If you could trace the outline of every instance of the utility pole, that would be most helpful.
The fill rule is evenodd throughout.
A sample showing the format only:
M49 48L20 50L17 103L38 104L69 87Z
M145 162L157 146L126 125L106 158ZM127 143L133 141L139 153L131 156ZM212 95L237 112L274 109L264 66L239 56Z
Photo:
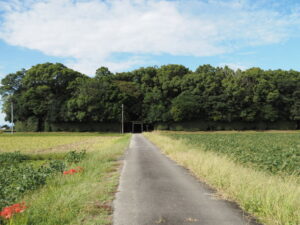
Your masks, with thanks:
M122 104L122 134L124 134L124 104Z
M14 130L14 112L13 103L11 100L11 124L12 122L11 127L11 134L13 134Z

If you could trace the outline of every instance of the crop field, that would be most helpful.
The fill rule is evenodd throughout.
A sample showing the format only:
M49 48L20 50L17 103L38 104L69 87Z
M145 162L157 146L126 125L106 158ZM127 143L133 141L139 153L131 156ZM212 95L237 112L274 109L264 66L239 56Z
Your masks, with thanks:
M275 174L279 174L300 175L300 133L268 133L256 132L254 133L230 133L226 134L222 133L194 134L167 134L170 138L180 139L189 144L198 147L203 150L209 151L213 151L219 154L223 154L230 157L232 160L245 165Z
M244 210L257 218L260 223L267 225L293 225L300 224L300 178L299 174L300 132L201 132L197 133L185 132L154 132L143 134L161 149L163 153L176 162L187 169L202 181L208 184L216 190L216 194L219 198L223 198L235 202Z
M76 148L76 146L82 147L86 147L93 143L103 136L112 137L116 136L116 134L110 134L112 135L104 134L100 135L96 133L18 133L11 135L13 134L0 134L0 152L10 152L19 151L23 153L48 153L52 151L57 151L60 146L59 152L64 151L64 146L66 151L70 148Z
M114 196L119 174L117 170L119 164L117 159L124 152L129 140L129 135L89 133L49 133L37 134L20 133L16 135L6 134L0 134L0 224L95 224L107 224L111 222L110 216L112 211L110 203Z

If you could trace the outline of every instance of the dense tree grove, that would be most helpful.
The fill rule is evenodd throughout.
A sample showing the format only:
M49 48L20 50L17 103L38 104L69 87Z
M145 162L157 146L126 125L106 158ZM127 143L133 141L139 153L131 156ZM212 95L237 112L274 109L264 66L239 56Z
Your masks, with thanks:
M35 123L37 130L51 130L51 124L66 123L115 123L121 120L121 104L125 105L125 121L141 120L149 124L161 124L182 123L192 121L210 122L227 124L240 123L250 124L267 123L274 123L282 121L291 123L299 127L300 115L300 72L292 70L287 71L279 70L263 70L259 68L253 68L243 71L239 70L235 71L227 67L214 67L210 65L199 66L194 72L181 65L166 65L159 67L153 67L141 68L134 71L114 74L104 67L97 69L95 76L92 78L68 68L61 64L44 63L34 66L28 70L23 70L7 75L1 82L0 93L5 101L3 110L6 114L6 119L10 122L10 103L14 102L15 114L15 121L27 126Z

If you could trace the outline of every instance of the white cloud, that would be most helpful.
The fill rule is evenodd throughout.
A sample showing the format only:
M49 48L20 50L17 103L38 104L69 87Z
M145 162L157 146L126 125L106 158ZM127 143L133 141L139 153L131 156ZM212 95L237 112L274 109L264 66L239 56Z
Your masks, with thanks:
M230 52L245 46L254 45L261 45L281 42L292 36L295 31L295 26L299 26L299 13L284 14L273 9L263 9L252 3L254 1L228 1L212 0L207 1L187 0L183 1L179 0L170 1L164 0L59 0L34 0L22 1L14 0L9 3L0 2L0 9L5 12L3 16L3 22L0 28L0 38L10 44L38 50L48 55L62 57L72 58L68 65L85 73L93 74L96 68L102 65L108 66L115 71L126 69L134 65L145 63L145 59L139 56L147 54L162 54L200 56L211 56ZM129 53L134 56L122 61L111 60L114 53Z
M222 67L228 66L230 68L234 70L239 70L237 69L244 70L248 69L253 66L248 65L246 65L239 63L220 63L219 66Z

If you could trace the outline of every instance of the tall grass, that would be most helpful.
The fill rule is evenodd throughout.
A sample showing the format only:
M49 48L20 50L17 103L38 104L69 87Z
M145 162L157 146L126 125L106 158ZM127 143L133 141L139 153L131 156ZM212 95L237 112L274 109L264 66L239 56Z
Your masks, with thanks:
M78 165L84 168L84 172L72 175L59 175L50 181L46 186L39 190L27 195L24 200L28 204L28 209L18 217L14 219L13 224L20 225L32 224L45 225L82 224L110 224L111 204L119 177L118 166L119 164L117 160L124 151L129 142L129 134L122 137L102 139L93 145L93 151L89 152L86 159Z
M275 175L271 175L246 167L234 162L229 158L209 151L201 150L201 146L196 147L187 143L182 140L175 140L157 133L146 133L145 135L153 142L168 156L183 166L191 170L193 174L210 185L217 189L218 193L224 198L235 201L239 204L241 208L253 215L260 221L267 225L300 225L300 194L299 177L294 176L280 177Z

